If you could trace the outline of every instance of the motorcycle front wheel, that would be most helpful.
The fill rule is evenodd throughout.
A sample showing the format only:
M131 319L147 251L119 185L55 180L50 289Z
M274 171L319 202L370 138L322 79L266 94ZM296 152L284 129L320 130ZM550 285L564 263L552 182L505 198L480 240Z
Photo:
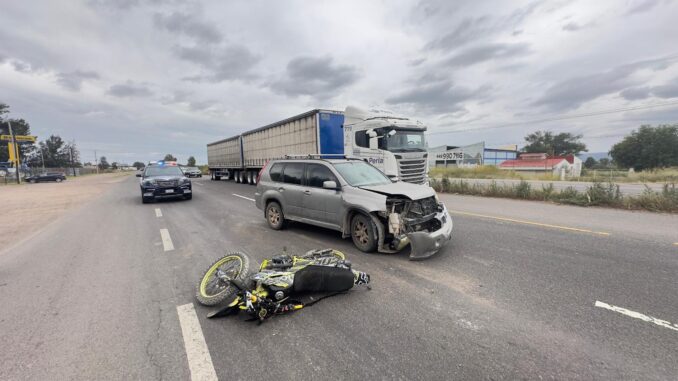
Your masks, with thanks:
M196 288L196 298L202 304L208 306L213 306L234 298L239 290L232 282L227 281L216 275L220 272L228 277L228 279L239 281L240 284L247 285L249 276L249 258L246 253L238 252L231 252L222 257L209 266L202 277Z

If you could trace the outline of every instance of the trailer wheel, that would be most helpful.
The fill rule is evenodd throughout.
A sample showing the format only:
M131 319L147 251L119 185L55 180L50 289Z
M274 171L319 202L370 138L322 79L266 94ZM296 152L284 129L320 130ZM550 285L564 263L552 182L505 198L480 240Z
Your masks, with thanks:
M240 171L239 174L239 183L244 184L246 181L246 172L244 171Z
M248 175L247 181L249 185L254 185L254 180L253 171L248 171L247 175Z
M235 171L234 174L234 179L236 183L240 183L240 176L239 171Z

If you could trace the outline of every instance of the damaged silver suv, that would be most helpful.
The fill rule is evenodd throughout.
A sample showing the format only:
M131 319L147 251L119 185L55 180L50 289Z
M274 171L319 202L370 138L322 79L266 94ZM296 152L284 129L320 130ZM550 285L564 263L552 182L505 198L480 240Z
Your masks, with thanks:
M351 237L356 247L365 252L377 251L387 253L395 253L403 249L407 244L411 245L410 259L423 259L433 255L450 240L453 226L453 221L444 205L438 199L433 189L427 186L401 182L394 182L373 166L361 160L353 159L319 159L310 158L271 160L261 171L255 195L256 206L264 212L266 220L272 229L278 230L283 228L287 219L315 225L340 231L343 237Z

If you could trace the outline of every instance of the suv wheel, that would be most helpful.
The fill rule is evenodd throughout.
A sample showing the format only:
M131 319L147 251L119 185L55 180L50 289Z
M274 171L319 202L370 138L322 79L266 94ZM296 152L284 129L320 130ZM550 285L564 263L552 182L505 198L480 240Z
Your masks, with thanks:
M285 221L283 212L281 206L276 202L271 202L267 204L265 214L266 219L269 226L270 227L275 230L280 230L284 227Z
M63 180L61 178L57 178L56 181L56 182L60 182Z
M356 214L351 221L351 235L354 245L360 250L364 252L373 252L377 246L377 239L375 235L376 228L374 222L368 217L362 214Z

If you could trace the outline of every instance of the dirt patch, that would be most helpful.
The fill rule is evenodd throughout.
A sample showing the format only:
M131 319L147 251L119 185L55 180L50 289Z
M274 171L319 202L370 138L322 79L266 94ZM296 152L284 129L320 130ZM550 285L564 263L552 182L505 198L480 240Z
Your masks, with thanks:
M115 174L93 175L71 178L61 183L46 183L0 186L0 225L2 229L0 236L0 254L7 248L36 233L69 210L84 203L101 194L113 184L120 182L128 178L128 174Z

